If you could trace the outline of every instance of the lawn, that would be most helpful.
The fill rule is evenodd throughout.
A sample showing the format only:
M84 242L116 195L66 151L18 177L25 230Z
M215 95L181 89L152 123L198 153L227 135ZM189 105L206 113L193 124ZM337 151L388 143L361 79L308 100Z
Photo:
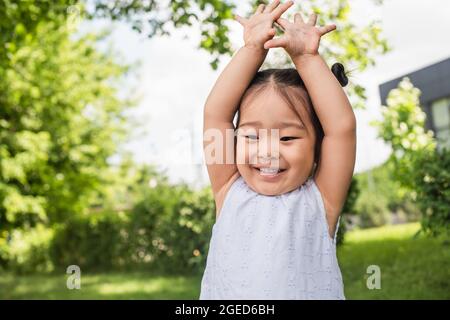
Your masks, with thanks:
M338 256L344 279L346 299L450 299L450 244L440 239L429 239L422 236L413 237L419 228L418 223L353 231L346 234L346 243L338 249ZM119 273L105 274L82 274L81 290L67 290L66 285L67 275L47 275L15 276L11 274L0 274L0 299L21 299L25 298L36 299L198 299L201 276L164 276L145 273ZM366 286L367 275L366 270L369 265L378 265L381 271L381 289L369 290Z
M450 299L450 243L441 239L431 239L423 236L413 237L421 227L417 223L387 226L350 232L346 235L346 243L338 251L338 256L344 279L345 291L347 299ZM369 290L365 284L368 276L366 272L368 265L376 265L380 267L381 275L381 289L375 289Z

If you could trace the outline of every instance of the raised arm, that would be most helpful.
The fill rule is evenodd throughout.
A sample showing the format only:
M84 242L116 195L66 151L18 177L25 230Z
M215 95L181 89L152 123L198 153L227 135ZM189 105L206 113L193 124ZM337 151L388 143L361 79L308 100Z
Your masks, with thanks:
M227 152L234 151L234 135L230 135L231 130L234 130L233 119L239 105L240 100L253 77L262 64L267 54L267 50L258 50L244 46L237 51L230 62L220 75L207 99L204 110L204 142L205 158L213 192L215 195L237 171L235 160L230 163L230 158ZM222 150L215 149L222 147Z
M334 234L337 221L345 201L352 177L355 163L356 145L356 120L351 106L340 84L320 55L299 57L294 63L304 82L309 93L317 115L324 131L324 136L321 147L321 154L316 173L314 178L324 200L331 235Z
M236 16L236 20L244 26L244 39L245 45L236 52L230 62L219 76L206 101L204 109L204 145L205 159L212 188L216 201L216 207L220 207L223 196L223 191L230 180L237 172L234 155L231 164L226 153L234 150L234 135L228 134L234 130L233 119L243 94L266 57L268 50L264 49L263 44L275 35L274 22L292 5L291 1L281 5L278 0L266 6L260 5L253 16L247 19Z
M324 131L324 137L321 147L321 155L314 179L321 192L327 214L330 236L334 234L337 221L345 201L351 181L355 164L356 144L356 119L348 99L340 84L318 52L319 43L321 36L335 29L335 24L322 27L315 27L317 16L313 14L305 24L298 12L294 17L294 24L282 18L277 21L283 28L285 32L282 37L270 40L265 44L264 48L284 47L292 59L305 85L310 96L316 113Z

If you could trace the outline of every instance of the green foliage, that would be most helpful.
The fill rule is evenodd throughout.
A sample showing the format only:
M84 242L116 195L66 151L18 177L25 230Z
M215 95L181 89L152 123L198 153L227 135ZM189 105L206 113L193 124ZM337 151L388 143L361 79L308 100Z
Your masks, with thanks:
M294 13L299 12L305 17L313 13L318 14L318 18L317 25L336 24L337 29L322 38L319 50L320 54L331 64L338 61L344 65L350 81L348 85L345 89L349 96L350 101L353 107L364 109L367 97L365 88L351 78L353 71L362 72L371 66L375 66L375 60L377 56L387 53L390 49L387 42L382 33L381 21L369 19L363 24L355 24L350 19L351 5L349 0L309 0L294 6L286 12L286 19L293 20ZM267 61L263 64L268 67L276 67L280 68L293 65L289 57L282 50L277 52L275 62ZM253 0L253 5L256 6L259 1ZM375 5L381 4L375 1Z
M185 185L172 186L161 181L152 187L147 187L141 196L141 200L137 202L131 210L120 212L106 211L73 217L57 228L51 250L53 263L58 268L64 268L71 264L77 264L84 270L89 272L103 270L150 270L175 273L200 272L204 266L214 215L214 202L209 188L197 191L192 191Z
M179 192L175 189L166 184L159 184L152 188L148 188L134 206L130 213L131 219L129 230L129 234L130 240L129 244L130 254L130 261L133 265L146 268L157 263L160 257L171 253L166 243L166 235L162 230L166 228L164 224L172 214L176 202L179 201Z
M431 153L424 153L417 162L415 166L418 170L414 175L416 198L418 206L423 213L422 224L422 230L434 236L443 235L450 236L450 149L444 148Z
M236 6L232 1L206 0L193 1L189 0L181 0L164 3L153 0L147 1L93 0L94 5L87 13L88 18L96 18L96 17L127 21L133 29L150 37L158 35L170 35L171 27L179 28L197 25L200 32L200 41L199 48L203 49L212 55L211 67L217 69L220 56L225 54L232 55L233 51L229 37L229 22L233 23ZM348 0L311 0L289 10L292 18L294 12L310 13L314 12L319 14L318 23L322 25L331 22L338 26L338 31L332 33L322 41L323 54L328 59L337 60L353 70L357 69L361 72L369 66L374 66L376 55L386 53L389 49L388 45L382 34L380 21L368 21L366 25L360 26L350 22L349 17L351 7ZM364 108L365 88L360 85L351 83L347 90L354 99L353 106ZM270 1L251 0L248 15L253 14L259 3L266 3ZM379 5L382 1L374 1L374 4Z
M347 299L450 299L450 286L448 262L450 258L450 248L437 239L420 236L414 237L420 227L418 223L351 231L346 236L346 245L338 248L338 256L345 286L345 295ZM82 290L68 290L64 285L68 276L64 273L49 275L28 275L19 277L3 271L0 275L0 299L199 299L201 275L163 275L146 272L129 272L93 274L82 272ZM375 263L380 266L382 274L381 290L368 290L366 285L367 277L366 268Z
M363 228L378 226L381 226L390 223L390 211L388 207L388 202L386 198L379 195L375 193L366 192L360 196L358 207L358 215L360 219L359 226Z
M118 65L111 56L99 53L94 47L99 37L89 34L76 40L71 39L68 25L51 22L40 22L30 31L23 26L16 26L16 34L24 34L17 42L6 43L7 55L0 60L1 80L0 87L0 230L10 231L21 226L32 227L39 223L50 224L63 221L72 214L85 211L103 184L103 173L108 167L107 160L116 150L116 146L124 138L125 128L123 112L128 106L127 102L116 97L118 81L127 70L125 66Z
M72 4L76 3L76 0L41 0L38 2L32 1L0 0L0 41L4 47L2 46L2 50L9 47L17 47L17 43L26 38L33 33L40 23L55 22L63 23L67 15L67 7Z
M123 113L130 103L117 97L119 81L129 68L117 63L111 54L101 54L95 47L102 36L90 34L74 37L79 19L104 17L129 22L134 29L150 36L168 34L172 25L177 28L199 24L200 47L213 55L212 67L216 69L220 55L232 53L227 23L233 19L235 5L227 1L207 0L196 1L182 0L163 4L156 1L120 1L92 0L88 6L85 0L43 0L39 2L0 0L0 196L0 265L22 272L32 271L33 265L40 271L65 268L69 264L76 264L91 270L133 268L152 268L176 272L203 269L214 216L214 202L209 189L193 191L184 186L169 186L166 178L149 167L139 168L129 161L123 161L118 168L108 164L107 159L115 153L126 132ZM331 21L343 29L324 42L324 56L336 58L348 66L353 65L361 70L372 64L374 55L388 49L378 26L371 23L361 29L348 22L349 5L347 0L333 1L312 1L310 9L319 13L319 24ZM351 186L344 212L352 212L357 190ZM357 85L348 89L364 100L364 89ZM342 239L344 223L337 238Z
M95 272L95 271L117 269L124 268L127 261L125 259L128 248L127 233L127 217L125 213L121 212L100 212L84 215L79 215L73 216L65 223L55 227L55 235L50 248L51 259L56 269L61 272L65 272L66 267L74 264L80 266L81 270Z
M357 25L349 20L349 16L351 12L351 6L349 0L314 0L312 6L312 11L319 15L318 24L323 25L331 23L335 23L337 27L336 31L332 32L321 41L322 53L327 61L336 61L342 63L349 74L349 84L346 89L353 107L364 109L366 104L367 97L365 88L351 79L352 71L362 72L368 68L375 65L375 60L377 56L387 53L390 49L386 39L382 36L381 20L368 20L366 24L362 25Z
M197 1L183 0L164 2L153 0L148 1L94 0L93 10L88 12L88 17L93 18L109 18L113 20L122 20L128 22L133 29L150 37L161 35L170 35L171 27L180 28L195 24L200 33L200 39L199 48L203 49L212 55L213 59L210 63L213 69L217 69L220 56L224 54L232 55L231 44L228 37L229 29L227 22L233 18L233 11L236 5L229 1L213 0L201 0Z
M387 101L388 107L383 107L383 120L374 122L379 130L379 136L391 145L393 152L390 158L393 164L392 174L402 187L407 188L418 207L422 212L422 229L431 235L448 234L449 227L450 195L448 191L450 182L449 165L449 152L445 149L439 151L436 147L436 142L433 138L432 131L425 132L425 115L419 105L419 97L420 91L412 85L407 77L400 82L398 87L389 93Z
M404 187L392 176L395 169L393 161L386 161L386 162L365 172L355 175L358 181L361 189L360 195L356 202L355 209L360 219L359 227L370 227L379 226L391 222L391 214L395 214L401 219L405 221L418 221L420 213L414 204L412 199L410 190Z
M346 201L342 210L339 226L338 232L336 238L336 244L341 246L344 242L345 234L347 231L347 220L348 216L355 214L355 205L360 193L360 188L358 182L355 177L353 177L347 195Z
M17 47L18 34L24 31L28 33L33 33L35 28L41 23L51 22L64 25L73 16L78 16L89 19L106 18L116 21L125 21L131 25L132 29L149 37L164 35L169 35L173 29L197 25L200 37L199 48L203 49L212 55L211 66L216 70L221 54L232 54L231 45L228 37L229 29L227 22L233 18L233 11L236 5L229 1L211 0L203 0L197 1L183 0L164 2L155 0L143 1L101 0L40 0L39 2L25 1L0 0L0 38L7 47Z
M367 171L357 174L356 176L362 188L362 193L372 193L385 199L390 210L395 211L404 204L405 198L408 194L408 190L401 187L400 183L393 179L392 174L394 167L392 161L386 161L386 162ZM357 201L359 204L360 200Z
M412 179L412 173L418 168L414 168L414 161L421 152L434 152L436 145L431 131L425 131L425 120L426 116L420 107L419 96L421 91L414 87L408 78L404 78L399 84L398 88L391 90L387 98L387 106L382 106L382 115L383 119L380 121L372 121L371 124L377 127L379 134L377 135L392 146L392 153L390 159L394 164L395 169L392 173L395 178L402 186L414 188L414 183Z
M49 254L49 248L53 239L54 232L52 228L48 228L41 224L37 224L34 228L26 230L20 229L16 229L12 231L8 240L0 238L0 266L3 264L5 268L13 270L17 273L44 272L49 272L53 270L53 266Z
M190 191L187 187L182 189L179 199L167 220L163 224L161 231L161 237L168 249L158 262L160 266L174 272L191 271L201 272L204 268L211 234L211 228L215 219L215 208L213 196L209 187L198 191Z

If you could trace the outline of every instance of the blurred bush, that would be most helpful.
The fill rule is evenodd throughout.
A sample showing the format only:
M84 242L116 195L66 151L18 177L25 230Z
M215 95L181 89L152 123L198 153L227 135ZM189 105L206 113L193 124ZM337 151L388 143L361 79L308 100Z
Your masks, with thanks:
M170 273L190 273L203 270L214 217L214 201L209 188L196 191L190 189L185 185L172 186L167 184L162 184L146 190L141 199L131 210L118 212L107 211L74 217L56 229L54 238L51 248L52 263L59 269L63 269L72 264L79 265L82 270L97 271L120 270L151 270Z
M421 212L422 218L422 230L431 235L448 234L449 226L450 198L449 190L450 180L449 170L450 170L449 150L439 148L432 131L425 129L425 123L426 115L420 106L420 90L414 87L409 78L404 77L397 87L390 91L387 100L387 106L382 107L382 120L373 122L378 128L380 138L389 143L393 150L389 160L392 164L391 174L401 187L408 191L412 200Z
M190 190L187 186L184 185L177 187L175 196L177 200L167 216L160 217L161 224L156 237L163 243L163 247L158 247L159 251L159 258L156 262L159 269L177 273L186 272L199 272L203 270L206 259L207 251L211 234L211 229L215 219L215 205L211 190L207 187L201 190L195 191Z
M355 204L359 196L360 192L360 188L357 180L354 175L352 179L347 196L347 198L343 208L341 211L342 212L339 225L338 232L336 238L336 244L339 245L344 244L345 234L348 228L347 226L349 222L349 218L356 214L355 208Z
M375 193L366 192L360 197L358 205L359 227L364 228L379 226L390 223L390 211L388 206L388 202L386 198Z
M8 240L0 239L0 258L3 263L3 268L15 271L16 273L49 272L53 270L53 265L50 258L49 251L54 234L54 231L50 228L48 228L41 224L37 224L34 228L26 229L15 229L11 234Z
M86 33L75 36L75 26L60 19L36 21L47 9L52 10L51 2L36 3L23 1L19 5L8 2L0 1L0 36L2 40L0 48L0 242L5 249L0 255L0 264L26 268L27 251L38 253L35 249L24 249L28 246L34 248L41 239L39 235L46 233L38 225L51 228L89 210L93 201L108 183L109 166L108 159L117 152L119 144L124 140L129 124L125 123L124 113L131 105L130 99L120 98L118 93L124 76L131 68L117 62L114 51L102 52L96 46L107 35Z
M398 223L412 221L416 221L420 219L420 211L414 203L409 189L403 187L395 178L392 173L395 168L393 162L388 160L384 163L368 171L357 174L355 176L359 183L360 191L360 195L355 204L355 210L357 213L357 225L362 228L379 226L390 223Z
M55 227L55 236L50 248L50 254L52 262L58 271L65 272L68 265L76 265L80 266L81 270L97 271L119 269L125 265L125 260L128 248L126 234L127 222L127 218L125 214L121 212L117 213L113 212L101 212L72 217L64 224Z
M446 148L442 149L437 149L433 152L424 152L415 164L416 170L414 177L416 191L415 196L417 204L423 214L422 219L422 230L426 233L436 236L442 235L446 236L450 236L450 149Z

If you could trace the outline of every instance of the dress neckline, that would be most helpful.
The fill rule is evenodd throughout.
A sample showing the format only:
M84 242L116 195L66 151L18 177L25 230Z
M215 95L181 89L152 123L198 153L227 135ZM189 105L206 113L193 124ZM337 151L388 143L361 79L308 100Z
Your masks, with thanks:
M303 187L308 186L313 183L313 178L312 176L308 177L306 181L302 184L296 188L292 190L282 194L269 196L260 194L251 188L246 182L244 178L240 175L238 179L242 181L239 181L244 185L247 190L249 190L253 193L258 196L268 197L272 197L276 199L290 199L293 195L298 193Z

